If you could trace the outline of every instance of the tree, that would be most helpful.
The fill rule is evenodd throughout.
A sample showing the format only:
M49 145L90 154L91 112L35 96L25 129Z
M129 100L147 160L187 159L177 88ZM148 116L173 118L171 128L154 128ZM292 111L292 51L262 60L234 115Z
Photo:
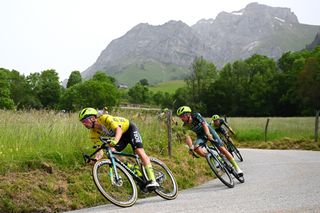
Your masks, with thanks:
M60 108L70 111L75 111L85 107L103 108L105 106L111 107L117 105L119 100L119 93L115 85L109 82L102 82L95 80L89 80L82 83L77 84L71 87L66 89L61 98L60 104Z
M39 89L37 92L40 101L43 106L43 107L47 108L52 109L56 108L59 102L60 97L61 93L61 87L59 81L58 73L54 70L46 70L42 72L41 72L39 80Z
M261 115L271 115L274 103L269 100L273 98L269 95L273 89L270 85L277 71L276 64L274 60L266 56L258 55L254 55L245 61L248 65L249 77L247 95L250 105L246 107L250 110L245 113L248 115L252 115L256 116Z
M36 95L32 90L31 86L28 82L25 76L20 74L18 71L13 70L10 74L10 89L11 97L14 102L17 109L34 108L38 109L42 106L39 100Z
M319 110L320 108L320 57L310 57L305 60L307 61L306 62L304 68L299 75L299 92L301 93L301 97L304 97L304 102L305 106L304 109L303 114L311 115L313 114L315 110Z
M280 73L276 77L272 83L273 86L276 93L274 94L277 98L277 103L275 104L277 113L283 116L291 116L300 115L302 110L303 112L305 107L303 104L305 98L301 96L299 86L299 82L298 77L300 72L304 69L306 58L310 56L311 53L308 51L301 51L299 52L290 52L283 54L281 58L278 61L278 65L280 69Z
M38 95L38 91L40 91L40 73L32 73L26 77L26 80L28 84L28 86L31 90L32 95L32 99L30 101L30 105L26 108L34 108L39 109L43 107L43 106L40 100Z
M186 81L188 90L191 97L191 104L188 104L194 106L205 114L206 109L204 103L206 100L203 99L203 97L206 97L207 92L210 86L213 82L217 80L218 76L218 74L215 65L205 60L201 57L200 58L196 58L193 63L191 69L191 75L186 78L185 81Z
M129 89L128 93L129 97L129 101L132 103L148 103L150 97L150 93L148 87L142 85L139 81L135 86Z
M160 91L156 92L157 93L151 95L153 102L157 105L162 107L160 108L172 108L173 100L173 95L172 95L167 92L163 92Z
M206 104L208 111L215 114L240 115L245 116L262 115L269 115L272 111L273 103L268 101L270 97L269 94L273 88L269 86L277 70L275 62L271 59L265 56L258 55L254 55L244 61L239 60L232 64L228 64L224 66L219 75L219 79L212 84L211 85L207 93L207 100Z
M82 78L80 72L78 71L72 71L72 72L69 77L67 84L66 88L67 87L68 88L74 85L82 82Z
M14 109L14 102L10 97L10 85L9 81L10 71L2 68L0 68L0 109Z
M207 93L207 98L206 104L208 112L211 112L211 115L216 114L236 115L246 114L246 109L249 104L246 96L246 92L248 89L248 79L247 75L249 67L244 61L237 61L232 64L226 64L220 72L218 80L213 83L210 87Z
M144 86L148 86L149 84L147 79L141 79L139 82Z
M115 78L109 76L105 73L101 71L98 71L93 75L92 80L96 80L97 81L110 83L115 85L116 80L115 79Z
M190 98L191 97L189 93L189 91L187 87L181 87L176 90L173 96L174 107L172 108L176 109L181 106L186 105L187 105L193 108L193 103L191 103Z

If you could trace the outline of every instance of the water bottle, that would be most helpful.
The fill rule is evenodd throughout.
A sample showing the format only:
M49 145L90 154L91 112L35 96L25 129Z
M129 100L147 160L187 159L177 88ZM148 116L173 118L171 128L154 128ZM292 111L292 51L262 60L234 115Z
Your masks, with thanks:
M142 177L142 171L141 173L139 165L135 164L133 170L136 175L140 177Z

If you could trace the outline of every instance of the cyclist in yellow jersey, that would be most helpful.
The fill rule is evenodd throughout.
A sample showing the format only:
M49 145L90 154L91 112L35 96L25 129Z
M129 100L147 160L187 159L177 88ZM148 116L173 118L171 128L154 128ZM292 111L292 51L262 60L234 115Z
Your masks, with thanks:
M145 152L143 146L141 136L135 124L127 119L122 117L115 117L108 114L105 114L98 116L98 112L93 108L85 108L79 112L79 119L86 128L90 130L90 137L95 143L100 141L98 136L105 136L114 137L111 141L110 146L114 149L118 151L122 151L128 144L130 144L135 153L139 156L146 170L150 182L146 187L158 187L159 185L156 181L152 166L149 158ZM95 159L100 160L103 156L103 150L102 150L96 154Z

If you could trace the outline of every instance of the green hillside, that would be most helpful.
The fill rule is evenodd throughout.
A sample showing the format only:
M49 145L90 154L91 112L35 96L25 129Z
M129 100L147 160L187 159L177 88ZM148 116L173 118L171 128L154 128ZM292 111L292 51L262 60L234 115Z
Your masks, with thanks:
M153 61L149 62L143 63L139 65L138 64L134 64L127 67L121 70L121 72L115 74L114 77L120 81L122 83L124 83L131 87L133 86L142 79L147 79L150 85L151 84L156 84L162 82L169 81L173 79L181 79L185 76L188 71L187 68L184 68L173 65L164 65Z
M150 91L155 92L161 91L162 92L167 92L171 94L173 94L177 89L185 86L185 84L184 80L174 80L172 81L162 82L153 86L150 86L149 89Z

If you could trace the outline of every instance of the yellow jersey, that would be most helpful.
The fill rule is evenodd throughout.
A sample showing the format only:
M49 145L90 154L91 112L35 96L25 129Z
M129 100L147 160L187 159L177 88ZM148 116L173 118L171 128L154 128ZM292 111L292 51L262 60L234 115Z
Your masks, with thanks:
M90 132L90 136L91 140L96 143L100 141L99 138L99 136L108 136L113 137L115 136L115 132L118 126L122 128L122 132L124 133L128 130L129 126L130 123L128 119L122 117L118 117L112 116L108 114L103 114L105 115L102 115L97 118L97 122L105 127L106 132L99 130L95 129L91 129Z

